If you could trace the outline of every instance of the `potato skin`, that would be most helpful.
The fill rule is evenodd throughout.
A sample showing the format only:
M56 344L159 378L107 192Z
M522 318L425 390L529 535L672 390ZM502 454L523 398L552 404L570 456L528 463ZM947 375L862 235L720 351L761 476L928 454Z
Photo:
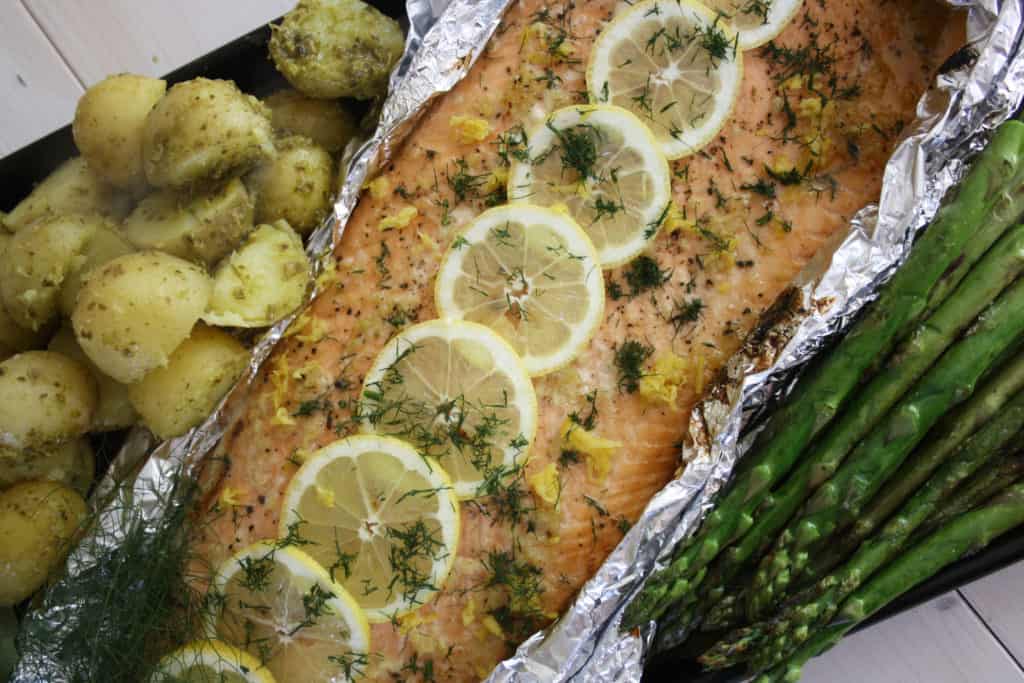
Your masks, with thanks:
M360 0L300 0L296 8L286 14L280 26L273 26L269 46L271 56L277 68L296 89L311 97L325 99L348 97L364 100L382 95L386 92L390 72L404 51L404 37L398 23Z
M117 381L127 384L138 381L147 373L166 364L171 353L188 335L209 301L212 283L204 270L194 264L162 252L146 251L120 257L92 271L80 293L72 318L75 335L84 352L100 370Z
M47 351L29 351L13 356L0 364L0 446L16 449L35 448L63 442L84 435L91 425L97 404L97 391L94 380L86 367L70 358L58 353Z
M57 446L51 446L40 450L34 449L12 452L8 454L0 453L0 491L20 482L41 480L58 482L67 486L84 496L91 485L95 474L95 459L93 451L86 438L79 438Z
M80 494L57 482L37 481L18 484L0 493L0 606L13 605L27 598L44 584L50 574L57 570L70 549L72 541L87 515L87 507Z
M0 362L17 353L38 347L43 343L44 335L40 332L35 332L26 329L17 324L7 311L0 294ZM4 255L11 239L11 234L0 231L0 279L3 272Z
M214 286L208 309L202 318L208 323L221 326L242 327L260 327L269 325L301 306L311 278L311 270L303 249L301 239L284 220L274 224L259 226L239 249L221 263L214 275Z
M284 135L300 135L308 138L331 154L339 153L351 138L357 134L359 127L355 118L340 102L329 100L310 98L295 90L286 89L277 92L264 99L264 103L271 111L271 120L275 132Z
M102 181L82 157L75 157L65 162L46 178L6 216L4 223L11 231L16 232L41 219L54 216L97 214L119 222L127 215L133 203L132 197Z
M179 436L200 423L208 416L245 369L249 356L248 350L232 336L220 330L200 324L193 331L191 336L175 349L165 367L154 370L139 382L129 387L129 397L146 426L161 439Z
M234 249L254 227L255 204L243 182L236 178L209 192L193 194L166 190L153 193L140 202L126 220L123 227L126 238L140 249L154 249L211 267Z
M333 161L328 153L308 139L300 136L291 136L277 141L277 152L274 158L262 163L253 173L250 181L256 196L256 221L265 225L283 219L299 234L306 235L321 223L330 210L333 181Z
M135 424L138 417L129 399L127 386L106 375L92 362L81 348L70 325L64 325L51 339L47 346L47 350L59 353L80 363L89 370L95 382L98 394L98 401L90 428L90 432L103 432L126 428Z
M167 84L162 80L134 74L125 73L110 76L88 88L78 102L72 126L75 143L90 166L102 179L116 187L135 192L145 189L147 183L143 166L142 145L142 132L149 113L166 92Z
M21 327L38 332L57 315L62 284L95 233L98 225L103 224L103 219L95 217L71 216L45 219L21 230L12 237L0 261L0 295L8 313Z
M143 131L143 153L146 179L155 187L185 188L205 181L222 179L246 169L273 153L272 132L268 109L254 97L243 94L232 81L197 78L173 86L149 114Z
M74 309L78 294L87 276L91 270L118 257L134 252L135 248L127 241L113 224L101 219L96 225L95 231L79 258L75 259L61 286L59 307L62 315L69 318Z

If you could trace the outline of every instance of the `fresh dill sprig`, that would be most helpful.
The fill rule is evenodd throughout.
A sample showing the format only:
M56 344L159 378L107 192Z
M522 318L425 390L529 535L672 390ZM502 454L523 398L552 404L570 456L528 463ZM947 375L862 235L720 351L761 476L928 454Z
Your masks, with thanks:
M653 354L654 348L636 340L626 340L616 349L614 361L618 372L618 389L626 393L633 393L639 388L639 380L644 376L643 369L643 363Z

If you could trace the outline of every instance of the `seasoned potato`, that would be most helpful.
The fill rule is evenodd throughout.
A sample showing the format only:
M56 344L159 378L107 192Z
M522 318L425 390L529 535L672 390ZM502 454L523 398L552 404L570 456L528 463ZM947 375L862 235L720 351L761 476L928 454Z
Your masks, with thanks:
M52 320L58 312L61 287L68 273L74 269L103 219L95 217L73 216L46 219L21 230L12 237L0 263L0 295L8 313L21 326L34 331L40 330Z
M263 101L272 111L271 119L274 128L278 133L301 135L308 138L331 154L339 153L358 131L358 125L353 115L337 101L309 98L294 90L277 91Z
M129 397L148 428L161 439L182 435L207 417L245 369L249 356L247 349L230 335L225 332L200 324L192 332L191 336L175 349L165 367L154 370L138 383L130 386Z
M277 68L296 89L311 97L327 99L342 97L369 99L385 94L391 70L403 53L404 37L398 23L360 0L300 0L296 8L286 14L281 24L273 27L269 45L271 56Z
M84 495L88 490L95 475L95 459L91 446L86 438L79 438L60 445L0 454L0 491L20 482L37 480L54 481L65 485Z
M16 323L7 311L0 294L0 362L17 353L35 348L42 344L44 337L42 333L29 330ZM9 234L0 231L0 279L2 279L4 255L11 239Z
M80 363L90 371L96 384L98 395L98 402L90 428L91 432L100 432L126 428L131 426L137 422L137 416L128 396L128 387L103 373L88 357L81 348L70 326L65 324L49 342L48 350L59 353Z
M87 368L80 363L59 353L47 351L28 351L9 358L0 364L0 446L16 449L35 448L76 438L88 432L97 404L97 390L93 379Z
M72 489L57 482L37 481L18 484L0 493L0 606L16 604L33 594L61 564L87 514L87 507L82 497Z
M119 221L125 217L131 208L132 198L126 193L119 191L105 183L92 171L83 157L76 157L66 162L45 179L6 216L5 225L14 233L44 217L78 214L98 214Z
M110 222L97 223L95 232L78 259L73 260L71 271L67 274L61 287L59 305L61 314L69 318L72 313L80 290L88 273L95 268L118 257L134 252L134 248Z
M136 192L146 187L142 153L142 133L148 115L167 90L166 81L139 75L126 73L110 76L88 88L78 102L72 128L75 143L90 166L102 179L117 187Z
M155 368L165 365L170 354L188 335L209 301L212 283L203 269L189 262L161 252L147 251L122 256L92 271L80 292L72 318L76 338L86 354L102 372L122 383L134 383Z
M225 178L256 163L273 153L272 129L267 108L255 98L242 93L232 81L198 78L174 85L154 108L147 119L143 135L143 149L145 173L149 183L157 187L192 187L201 181Z
M245 243L219 266L214 276L213 291L208 309L202 319L211 324L238 327L259 327L269 325L297 308L302 302L311 278L311 270L303 249L301 239L284 220L270 225L262 225L249 235Z
M298 234L307 234L320 224L330 210L333 172L333 162L329 154L306 138L299 136L292 136L277 141L277 152L274 158L261 164L252 175L251 183L256 197L256 221L265 224L284 219Z
M254 204L244 184L239 179L233 179L211 192L193 195L171 191L162 191L151 194L140 203L124 222L124 231L127 238L139 248L159 250L189 260L212 266L237 246L254 227Z

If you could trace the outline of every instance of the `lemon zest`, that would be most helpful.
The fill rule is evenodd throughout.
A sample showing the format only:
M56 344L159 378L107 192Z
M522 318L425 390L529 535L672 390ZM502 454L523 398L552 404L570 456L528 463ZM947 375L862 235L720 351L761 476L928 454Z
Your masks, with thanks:
M504 638L504 633L500 625L492 615L488 614L482 618L481 622L487 631L499 638Z
M476 603L474 598L470 597L468 602L462 611L461 617L463 626L467 627L476 620Z
M243 504L241 499L242 493L239 489L229 486L225 486L222 490L219 497L219 501L222 505L230 507L236 507Z
M387 177L381 176L369 182L364 186L369 190L371 197L378 200L386 198L390 190L390 182Z
M428 234L421 231L417 231L417 234L422 244L433 252L438 253L440 252L440 248L437 242Z
M397 228L402 228L407 227L418 214L418 209L414 206L407 206L399 211L397 214L383 217L378 225L380 231L385 231Z
M289 426L297 424L283 405L277 408L274 416L271 421L272 425Z
M583 429L566 418L561 429L562 440L569 448L586 456L588 474L593 480L601 481L606 477L611 467L611 457L622 446L621 442L604 438Z
M548 463L545 467L528 478L530 485L541 500L554 507L558 501L561 491L561 483L558 474L557 466L553 463Z
M642 397L652 402L662 402L670 406L675 407L678 396L678 387L685 383L689 367L688 360L670 351L660 356L655 362L651 372L642 377L639 383L639 392Z
M459 115L452 115L449 120L449 125L455 130L458 141L464 144L469 144L483 141L487 138L491 131L490 123L485 119Z

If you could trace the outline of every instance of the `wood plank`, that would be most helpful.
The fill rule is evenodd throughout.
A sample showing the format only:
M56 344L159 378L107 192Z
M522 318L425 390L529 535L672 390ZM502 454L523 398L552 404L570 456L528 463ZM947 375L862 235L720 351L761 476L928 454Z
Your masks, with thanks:
M48 0L22 0L86 87L110 74L128 71L152 75L164 74L222 45L291 9L296 0L247 0L243 3L199 0Z
M1018 662L1024 664L1024 562L1020 562L1001 571L967 585L960 591Z
M0 157L71 121L78 97L83 91L81 85L24 7L19 2L0 2L0 122Z
M831 651L811 662L805 668L804 683L946 683L1018 683L1024 681L1024 674L977 617L966 602L955 592L951 592L915 609L893 617L873 627L850 636Z

